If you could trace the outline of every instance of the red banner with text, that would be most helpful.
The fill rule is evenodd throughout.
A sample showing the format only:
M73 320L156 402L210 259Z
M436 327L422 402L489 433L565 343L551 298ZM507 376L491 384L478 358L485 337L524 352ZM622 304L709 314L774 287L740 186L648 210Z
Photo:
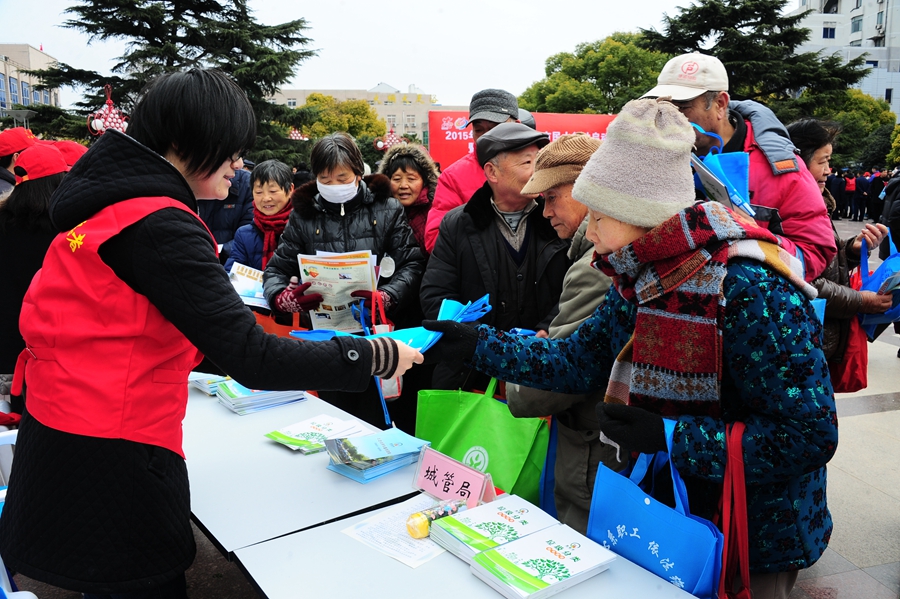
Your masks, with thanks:
M463 111L429 111L429 152L434 160L439 163L442 169L448 166L468 153L476 151L471 129L467 120L468 113ZM586 133L598 139L603 139L608 126L616 115L591 114L533 113L538 131L547 133L552 141L565 134L580 132Z

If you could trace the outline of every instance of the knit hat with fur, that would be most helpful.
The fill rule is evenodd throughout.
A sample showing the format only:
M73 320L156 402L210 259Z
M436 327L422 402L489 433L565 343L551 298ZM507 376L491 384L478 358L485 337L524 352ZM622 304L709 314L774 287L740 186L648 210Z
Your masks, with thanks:
M534 173L522 190L522 194L537 194L542 193L555 186L563 184L574 183L584 166L600 145L601 141L583 133L562 135L539 151L535 162Z
M690 164L691 153L695 140L694 130L685 116L671 103L653 99L629 101L610 125L603 143L592 156L575 182L572 193L573 198L595 210L622 222L648 228L656 227L679 212L695 203L694 182ZM641 174L650 172L655 173L654 177L646 177Z

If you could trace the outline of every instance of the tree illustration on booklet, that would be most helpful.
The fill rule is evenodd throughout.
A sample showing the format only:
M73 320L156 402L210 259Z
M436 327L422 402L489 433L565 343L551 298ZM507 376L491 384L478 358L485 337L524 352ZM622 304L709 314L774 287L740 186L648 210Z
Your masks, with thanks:
M571 575L567 568L560 563L549 559L533 559L522 562L521 566L535 571L537 577L543 581L551 584L555 582L564 580L570 577Z
M475 528L485 531L490 539L501 544L514 540L518 538L518 534L514 528L507 524L495 522L485 522L476 525Z
M314 444L323 444L327 437L323 434L318 432L306 432L298 435L297 436L298 439L308 441Z

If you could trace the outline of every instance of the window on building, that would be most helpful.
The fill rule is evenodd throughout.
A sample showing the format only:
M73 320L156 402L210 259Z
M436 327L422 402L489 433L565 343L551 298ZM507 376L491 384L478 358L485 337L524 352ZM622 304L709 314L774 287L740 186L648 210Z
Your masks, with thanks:
M863 18L862 16L858 16L851 19L851 33L855 33L861 31L862 27L862 22Z
M0 74L0 108L8 108L7 104L6 89L6 79L5 75Z
M19 102L18 82L16 78L11 77L9 78L10 98L11 104L18 104Z
M30 90L30 86L27 82L23 81L21 82L22 94L22 104L26 106L31 104Z
M43 93L43 103L49 105L50 103L50 94L48 90L44 90Z
M836 28L834 27L824 27L823 30L823 39L833 39L835 38L835 34Z
M397 116L394 114L390 114L386 115L386 123L391 127L395 126L397 121Z
M32 100L34 104L41 104L41 92L37 90L32 90Z
M853 40L855 41L850 41L848 45L852 47L860 47L861 45L861 40Z
M878 64L879 64L877 60L869 60L864 63L868 66L869 66L873 68L878 68Z
M855 0L855 4L854 8L860 8L862 5L862 0Z
M806 6L807 4L807 0L801 0L801 6Z
M881 11L877 13L876 18L876 24L878 25L882 25L884 21L884 11Z
M413 114L411 114L406 115L406 122L407 128L415 128L416 126L416 116Z
M295 98L287 98L287 106L292 108L296 108L297 104L297 99Z
M884 98L886 102L891 103L892 99L892 88L886 88Z

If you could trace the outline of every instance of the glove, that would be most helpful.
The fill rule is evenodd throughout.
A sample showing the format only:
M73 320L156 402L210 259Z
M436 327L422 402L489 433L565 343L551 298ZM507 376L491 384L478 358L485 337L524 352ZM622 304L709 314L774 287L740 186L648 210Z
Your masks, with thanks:
M373 292L369 290L360 290L350 293L351 297L357 298L361 298L367 303L370 310L372 306L372 302ZM389 309L392 303L391 296L386 292L380 290L373 293L380 294L381 301L386 311Z
M600 430L611 440L627 450L642 453L654 453L667 450L664 425L662 417L640 408L618 404L600 403L596 407Z
M323 300L323 296L319 293L304 295L304 292L310 287L311 283L304 283L296 287L289 287L283 290L275 299L275 307L282 312L289 313L313 310L317 308Z
M862 302L859 312L865 314L880 314L885 312L892 307L893 297L892 293L884 294L879 294L869 291L860 291Z
M426 351L424 355L424 364L435 364L444 362L459 363L469 359L474 355L477 344L478 334L475 328L469 325L448 320L424 320L422 326L429 331L442 332L442 336L433 347Z

